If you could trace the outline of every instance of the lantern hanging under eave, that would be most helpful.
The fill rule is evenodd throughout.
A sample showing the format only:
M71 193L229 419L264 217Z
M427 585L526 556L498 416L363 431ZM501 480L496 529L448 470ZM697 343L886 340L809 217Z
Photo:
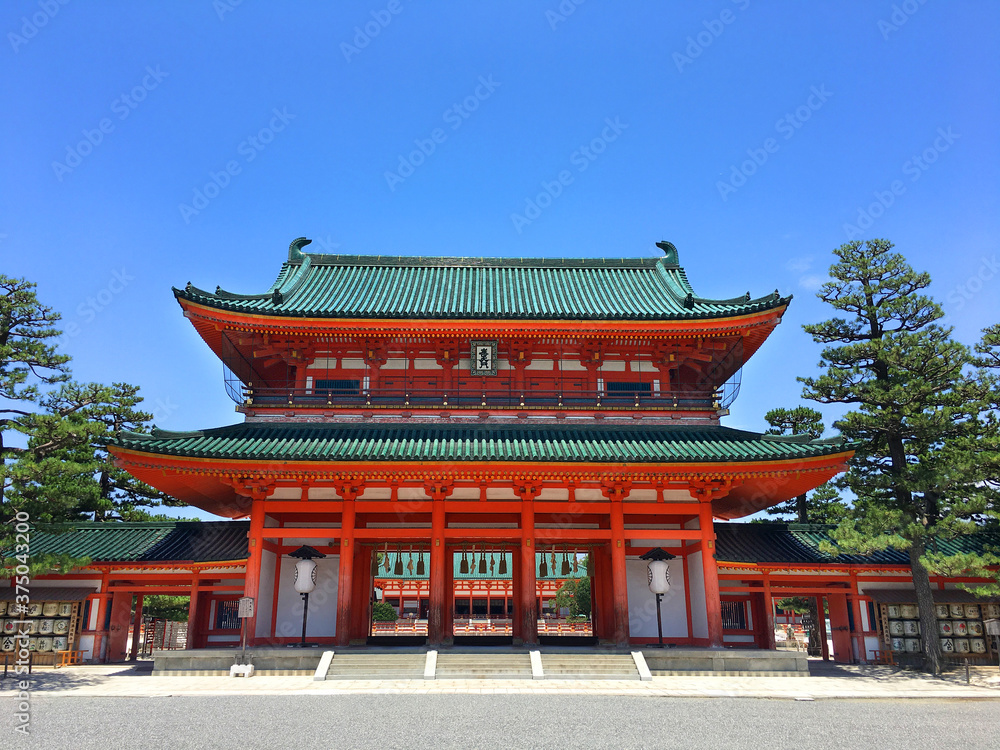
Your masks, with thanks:
M316 572L317 564L311 559L301 559L296 564L293 584L296 592L302 594L310 593L315 589L316 581Z
M667 561L663 560L652 560L648 562L648 586L651 592L655 594L664 594L668 592L670 587L669 576L669 566Z

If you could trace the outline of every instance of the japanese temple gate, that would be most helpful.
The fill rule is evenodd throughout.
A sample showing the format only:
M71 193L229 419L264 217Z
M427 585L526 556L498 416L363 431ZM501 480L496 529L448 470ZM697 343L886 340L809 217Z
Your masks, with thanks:
M646 569L639 556L655 546L669 551L672 588L663 613L675 643L722 646L724 629L714 520L743 517L812 489L844 469L852 450L841 441L772 436L726 428L719 423L738 392L740 369L780 321L790 299L779 295L712 300L696 297L670 243L658 243L663 257L636 259L515 259L375 257L307 254L302 237L292 243L276 282L263 294L210 293L191 286L174 290L184 314L224 364L227 389L246 421L226 427L190 432L126 433L110 447L117 464L154 487L222 517L250 519L243 593L258 602L251 628L253 644L294 642L291 552L305 544L320 552L317 595L310 601L310 639L345 646L369 639L380 551L417 550L426 557L426 631L429 644L447 644L455 637L455 554L475 545L511 560L503 601L514 643L537 644L545 581L539 577L540 556L585 555L592 593L592 633L602 642L624 645L651 640L649 596L644 594Z

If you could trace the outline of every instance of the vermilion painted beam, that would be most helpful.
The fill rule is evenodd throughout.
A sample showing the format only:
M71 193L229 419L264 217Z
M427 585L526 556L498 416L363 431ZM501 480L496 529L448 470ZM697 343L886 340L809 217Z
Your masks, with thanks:
M787 595L822 594L836 593L843 594L852 592L849 588L833 586L801 586L787 587L776 585L772 580L770 589L774 597L783 597ZM720 588L720 592L725 594L736 593L759 593L764 590L761 586L753 587L743 586L745 587L724 587Z
M261 532L264 537L274 539L303 538L306 539L325 538L332 539L338 539L342 537L343 529L339 527L335 528L327 528L305 527L301 528L289 527L284 527L266 528ZM394 531L389 529L381 531Z
M282 501L265 501L265 510L266 514L285 513L294 513L341 514L344 505L339 501L280 500Z
M683 540L700 539L702 534L701 530L681 529L623 529L625 539L660 539Z
M490 332L506 336L519 335L567 333L598 334L641 334L652 337L666 337L680 333L693 338L703 334L722 334L740 331L745 328L758 329L763 325L775 326L785 312L785 305L770 310L734 316L699 320L653 321L631 320L626 321L574 320L441 320L430 319L424 320L309 318L251 314L222 310L179 298L179 303L191 318L233 325L244 330L248 327L268 331L279 327L289 335L300 332L318 335L325 333L367 332L400 334L406 336L428 333L478 337Z
M191 590L191 583L187 585L178 585L124 586L115 586L110 588L110 592L127 592L143 594L168 594L187 595ZM242 594L244 589L238 585L228 585L226 586L198 586L198 592L222 592Z
M486 528L478 529L469 529L465 528L453 529L449 528L444 530L443 534L446 539L460 539L477 540L486 539L509 540L519 540L522 536L521 530L516 528L490 529Z
M591 541L605 541L611 538L611 531L607 529L577 529L569 528L565 529L553 528L536 528L535 533L536 538L544 540L558 539L575 540L585 543Z
M546 514L550 513L580 515L607 515L610 511L610 504L606 502L550 501L535 502L535 514Z
M633 515L679 515L687 517L696 517L698 512L698 504L694 502L690 503L681 503L671 502L657 503L651 502L645 503L627 502L623 502L623 510L626 516Z

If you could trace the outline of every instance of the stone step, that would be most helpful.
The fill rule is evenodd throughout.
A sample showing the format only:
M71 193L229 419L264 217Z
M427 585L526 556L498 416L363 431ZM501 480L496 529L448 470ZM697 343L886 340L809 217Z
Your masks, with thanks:
M418 679L423 677L426 660L426 654L336 654L331 662L326 676L327 680L349 679L353 680L374 679L378 680L391 679Z
M611 679L632 680L639 679L638 671L631 655L592 655L588 654L570 655L547 655L542 654L542 667L546 678L557 679Z
M437 659L436 678L441 679L530 679L532 675L530 656L526 654L453 654L439 653Z

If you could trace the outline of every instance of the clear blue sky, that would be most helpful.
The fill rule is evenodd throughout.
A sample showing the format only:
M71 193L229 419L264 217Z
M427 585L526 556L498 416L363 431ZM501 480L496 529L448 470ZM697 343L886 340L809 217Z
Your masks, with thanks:
M223 389L220 365L181 315L170 285L257 292L270 285L294 236L314 237L314 251L370 254L614 257L657 254L654 241L671 240L701 296L796 294L785 321L744 370L743 392L726 424L761 430L766 409L800 401L796 376L813 372L819 353L800 327L830 314L813 296L836 247L851 238L889 237L917 268L928 270L959 338L970 343L1000 315L1000 205L1000 4L952 1L621 3L587 2L277 2L231 0L159 3L8 1L0 10L0 167L0 271L38 281L40 299L60 310L74 334L64 340L78 379L139 383L162 428L195 430L238 420ZM525 205L565 172L560 194L536 213Z

